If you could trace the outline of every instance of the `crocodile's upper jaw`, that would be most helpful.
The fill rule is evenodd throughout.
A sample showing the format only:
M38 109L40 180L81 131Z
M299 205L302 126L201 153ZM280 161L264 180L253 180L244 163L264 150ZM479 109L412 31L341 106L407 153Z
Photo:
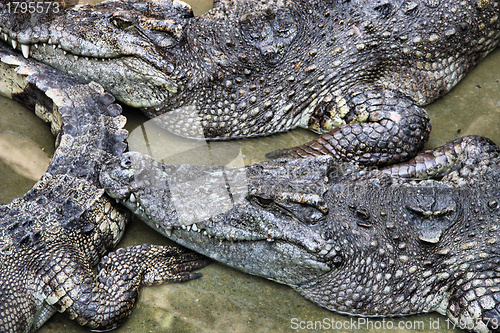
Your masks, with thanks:
M0 4L0 38L12 47L21 51L25 58L32 57L67 73L98 82L122 102L134 107L149 107L156 106L177 92L179 87L178 73L174 73L174 64L168 56L168 47L179 39L176 22L167 20L170 16L180 20L193 15L190 7L177 1L161 1L144 5L131 1L118 2L109 1L98 5L78 5L72 8L61 8L55 12L50 6L43 14L35 13L23 20L21 11L14 12ZM165 21L159 23L155 16L161 16ZM166 26L168 21L172 26Z

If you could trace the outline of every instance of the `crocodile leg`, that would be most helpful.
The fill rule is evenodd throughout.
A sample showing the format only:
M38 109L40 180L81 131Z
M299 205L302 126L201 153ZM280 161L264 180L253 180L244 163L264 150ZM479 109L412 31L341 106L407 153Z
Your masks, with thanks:
M452 171L463 167L467 168L467 165L474 165L478 164L482 161L488 161L495 152L498 153L498 147L490 140L486 138L477 136L465 136L452 141L443 146L421 152L412 159L406 162L385 167L380 170L394 177L423 179L428 178L438 178L447 175ZM461 170L462 173L470 170L470 169ZM467 162L465 166L462 165L465 160Z
M41 277L42 281L48 280L43 289L44 293L47 297L46 302L53 305L58 311L68 313L69 317L79 323L92 329L101 331L113 329L120 326L132 312L138 298L139 288L144 285L150 285L168 282L182 282L200 277L201 273L191 273L191 271L204 267L208 262L204 257L188 250L166 246L157 246L142 244L120 249L103 258L98 266L98 275L97 279L80 251L76 251L72 246L58 244L52 251L48 250L46 260L41 260L43 272ZM47 265L51 260L54 265Z
M333 104L322 107L325 111L318 115L313 115L309 121L309 126L314 127L314 123L320 123L319 128L330 122L330 117L334 114L346 119L348 123L334 129L303 145L268 153L266 157L275 158L284 156L301 157L324 155L328 154L344 161L356 161L364 164L377 165L384 165L405 160L413 156L422 149L423 145L427 140L430 130L429 119L426 112L412 101L401 94L384 88L369 88L360 87L350 90L347 101L337 101Z

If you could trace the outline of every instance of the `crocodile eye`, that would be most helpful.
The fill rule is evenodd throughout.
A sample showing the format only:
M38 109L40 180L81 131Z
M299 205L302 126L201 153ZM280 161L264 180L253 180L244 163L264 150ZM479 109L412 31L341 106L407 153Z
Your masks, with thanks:
M274 23L275 23L273 27L277 36L281 38L287 38L292 37L292 38L296 35L297 31L297 26L294 22L290 22L286 21L282 22L275 21Z
M273 204L273 200L268 198L259 197L255 197L255 199L260 206L264 207L268 207L272 205Z
M116 27L122 29L123 29L127 28L133 25L133 22L128 18L124 17L124 15L119 13L117 13L110 18L111 23Z
M132 25L132 22L126 21L120 18L115 18L111 20L113 21L112 22L116 27L121 28L123 29L128 27Z
M369 211L364 208L360 208L356 210L356 215L361 219L365 221L369 220L370 216L370 215Z
M358 220L356 221L357 225L367 228L369 228L372 226L372 222L370 220L371 215L370 214L369 210L365 207L359 206L355 203L350 202L352 203L348 203L348 208L354 213Z

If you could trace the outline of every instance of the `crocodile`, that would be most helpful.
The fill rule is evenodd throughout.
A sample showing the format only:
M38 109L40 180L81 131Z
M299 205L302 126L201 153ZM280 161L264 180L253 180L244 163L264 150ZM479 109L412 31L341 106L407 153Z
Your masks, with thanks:
M190 6L178 0L141 1L137 0L109 0L98 4L47 8L41 13L27 13L0 3L0 32L2 39L27 57L31 57L64 71L99 83L121 102L141 109L161 125L179 135L198 138L223 139L272 134L298 127L308 128L322 134L317 139L298 147L273 153L270 157L330 154L341 160L354 160L362 163L383 165L408 159L422 149L430 130L429 118L422 106L435 100L450 90L465 74L498 45L500 38L500 3L496 0L466 1L442 0L298 0L216 0L212 10L201 16L194 16Z
M207 260L191 251L167 246L135 245L109 253L123 235L129 212L106 195L98 180L99 170L104 163L124 152L128 146L124 141L128 133L124 128L125 118L114 98L98 84L63 74L47 66L24 58L0 45L0 93L23 103L49 124L56 139L56 150L48 169L37 183L22 197L0 207L0 332L31 332L37 329L56 311L63 312L80 324L96 330L108 330L121 325L134 308L140 286L166 282L180 282L196 278L201 275L192 271L205 265ZM98 264L98 275L92 271L92 266Z
M117 199L154 229L178 243L234 268L288 285L308 299L332 311L359 316L396 316L435 311L448 316L450 321L462 328L479 332L500 332L500 228L500 148L488 139L469 135L432 150L421 152L412 160L378 169L334 160L330 155L300 159L280 159L252 164L244 168L163 164L137 152L128 152L106 164L99 179L109 195Z

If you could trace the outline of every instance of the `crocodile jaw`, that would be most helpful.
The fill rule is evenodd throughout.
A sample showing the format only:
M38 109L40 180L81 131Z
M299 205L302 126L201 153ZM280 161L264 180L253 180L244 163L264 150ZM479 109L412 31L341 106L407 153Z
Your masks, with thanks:
M1 37L9 44L22 52L25 58L31 57L44 62L58 69L73 75L79 76L90 81L97 81L120 101L132 107L141 108L154 107L169 99L172 94L178 94L179 86L173 81L171 76L166 74L167 70L162 70L136 56L103 57L99 56L85 56L73 54L63 49L60 44L56 44L52 41L44 43L24 44L10 38L4 33Z
M136 1L128 1L118 2L111 1L100 4L52 7L45 8L43 13L34 13L27 19L19 12L12 13L7 7L0 4L0 38L13 48L20 51L25 58L32 57L64 72L81 77L87 80L98 82L119 100L133 107L145 108L157 106L179 91L180 73L176 71L174 59L169 58L168 50L180 40L184 20L193 16L191 8L187 5L178 1L148 3L144 4Z
M322 244L321 252L319 244L312 242L308 244L300 244L300 241L290 242L287 236L278 230L262 230L261 221L277 220L278 218L267 212L259 212L253 207L245 207L246 214L234 208L234 220L229 213L220 214L208 220L188 225L172 226L168 223L160 223L148 217L147 212L137 204L128 199L121 202L147 224L175 242L222 263L250 274L259 276L294 287L318 279L332 270L330 256L335 253L332 244ZM244 227L234 225L244 219ZM275 225L281 225L277 221Z
M151 158L130 152L105 166L100 175L100 182L110 196L116 199L153 228L178 243L235 268L285 284L295 286L317 279L330 271L336 254L334 243L323 238L322 229L302 222L296 217L267 210L249 199L247 177L251 177L245 168L227 168L214 166L172 165L162 165Z

